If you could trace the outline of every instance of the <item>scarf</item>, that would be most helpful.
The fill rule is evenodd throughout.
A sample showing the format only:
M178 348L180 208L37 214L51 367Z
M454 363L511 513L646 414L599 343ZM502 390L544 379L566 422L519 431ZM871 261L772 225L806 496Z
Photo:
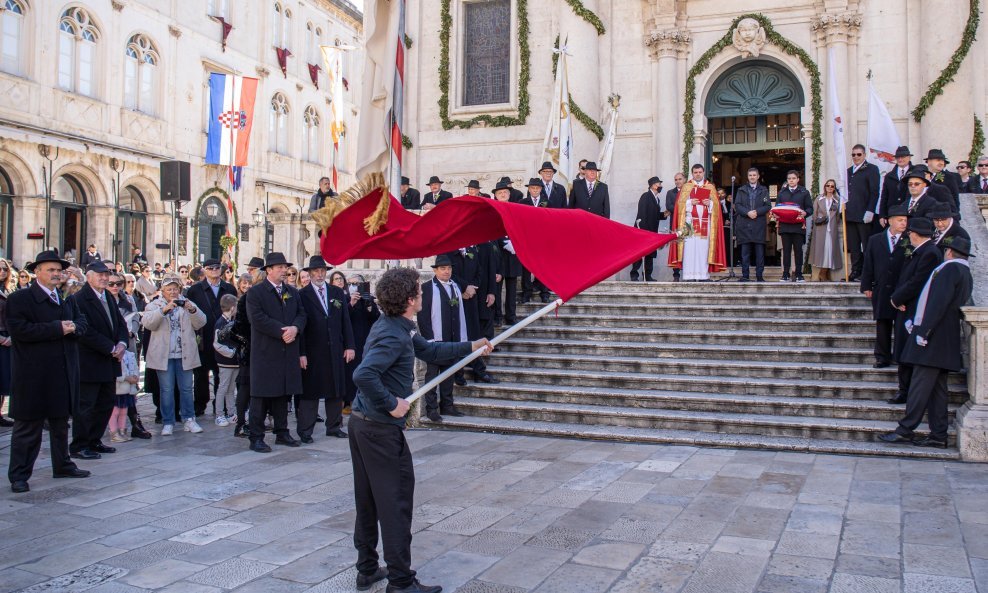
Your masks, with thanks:
M430 313L433 330L434 342L444 342L442 334L442 318L440 306L449 306L447 298L456 298L458 302L459 325L461 341L467 341L467 333L462 300L462 296L455 282L449 281L450 296L446 297L440 287L440 282L432 282L433 301Z
M958 264L969 267L969 260L961 259L953 259L945 261L934 270L925 284L919 296L917 303L916 313L909 329L910 334L912 332L912 328L920 326L923 322L930 290L932 283L939 271L949 264Z

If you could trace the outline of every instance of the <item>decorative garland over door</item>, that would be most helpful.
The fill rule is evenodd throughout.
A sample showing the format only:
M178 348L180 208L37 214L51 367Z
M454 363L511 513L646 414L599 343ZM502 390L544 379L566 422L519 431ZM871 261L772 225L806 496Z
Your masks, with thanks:
M198 219L204 203L211 196L217 196L223 205L232 204L232 220L227 224L231 225L231 232L234 237L238 237L239 233L239 219L236 204L231 202L229 198L229 194L224 190L218 187L214 187L207 190L199 196L192 218ZM192 253L194 258L198 257L198 242L199 234L197 228L192 234L193 238ZM239 260L239 254L240 244L238 240L234 245L233 263L236 265Z

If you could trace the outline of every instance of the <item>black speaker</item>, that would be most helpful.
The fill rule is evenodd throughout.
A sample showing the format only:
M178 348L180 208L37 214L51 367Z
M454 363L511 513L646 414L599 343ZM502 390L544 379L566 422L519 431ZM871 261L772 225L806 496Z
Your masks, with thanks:
M160 177L161 201L191 201L190 175L190 163L185 161L162 161L160 164Z

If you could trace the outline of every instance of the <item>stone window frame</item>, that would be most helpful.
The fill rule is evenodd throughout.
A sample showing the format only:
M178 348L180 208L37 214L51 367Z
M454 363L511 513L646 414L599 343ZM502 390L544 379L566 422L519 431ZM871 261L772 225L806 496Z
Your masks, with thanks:
M464 93L463 89L465 72L464 47L466 4L486 2L488 0L451 0L450 7L453 34L449 42L450 70L450 85L449 94L450 98L449 113L450 118L461 116L474 116L482 114L499 115L516 115L519 109L519 89L517 83L520 71L520 49L518 37L515 33L519 27L518 0L510 0L510 41L509 102L505 103L464 106Z
M302 120L302 160L309 163L318 164L322 164L322 129L321 124L322 120L321 115L314 105L310 104L304 109Z
M151 116L157 115L159 111L160 94L161 62L161 55L154 41L149 35L142 33L134 33L129 39L125 49L124 60L125 60L123 76L124 82L123 100L125 108ZM129 60L136 60L135 78L136 94L131 105L126 89L128 75L127 70ZM149 97L142 99L141 87L146 81L146 77L151 77Z
M29 20L31 7L27 0L0 0L0 35L6 35L5 29L8 18L19 19L17 26L16 54L14 61L13 69L8 69L0 64L0 72L15 76L25 76L29 65L28 55L30 51L28 47L30 35L25 34L31 32L31 25Z
M56 87L61 91L75 94L97 100L101 96L100 87L103 60L102 51L102 28L87 8L77 5L70 5L60 13L57 23L57 40L55 65L56 73ZM80 91L80 49L83 43L93 43L91 58L92 66L91 72L90 93ZM66 34L71 34L73 38L71 73L71 84L67 87L61 83L62 59L61 46Z

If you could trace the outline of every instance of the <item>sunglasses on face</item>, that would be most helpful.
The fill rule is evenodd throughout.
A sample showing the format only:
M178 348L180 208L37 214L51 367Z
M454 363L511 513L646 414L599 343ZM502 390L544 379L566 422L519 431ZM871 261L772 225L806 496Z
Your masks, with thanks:
M297 273L293 272L288 272L287 275L292 277L297 276Z
M120 281L115 281L117 282L108 282L108 287L120 287L124 285L124 282Z
M909 182L907 185L910 187L917 187L925 185L925 183L921 182Z
M0 271L6 272L10 270L9 269L8 267L0 267Z
M210 266L206 266L204 269L212 271L219 270L220 268L220 266L216 266L212 265Z
M983 167L988 167L988 163L980 163L976 166L980 168Z
M854 153L852 153L852 156L858 156L856 157L864 156L864 153L858 152Z
M957 168L960 169L966 169L969 167L966 165L958 165Z

